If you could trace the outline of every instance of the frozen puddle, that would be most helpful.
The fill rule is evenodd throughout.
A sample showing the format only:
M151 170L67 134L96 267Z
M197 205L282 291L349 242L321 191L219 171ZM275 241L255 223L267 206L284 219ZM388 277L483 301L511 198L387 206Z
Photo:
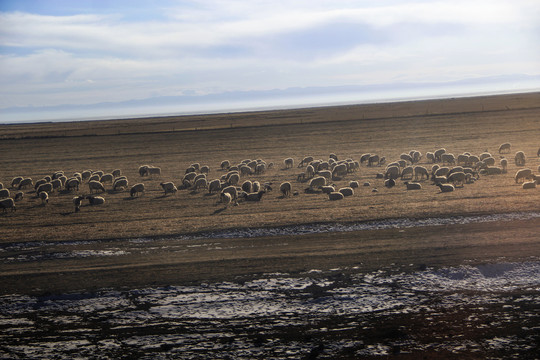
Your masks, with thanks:
M391 268L369 273L359 273L352 269L337 269L327 272L312 270L297 278L284 274L267 274L261 278L192 286L183 286L34 297L14 295L0 297L0 358L33 358L114 357L206 359L225 358L245 359L262 358L289 359L306 358L316 350L318 358L384 356L400 353L444 352L451 357L489 355L493 358L529 358L540 349L540 261L451 267L414 272Z

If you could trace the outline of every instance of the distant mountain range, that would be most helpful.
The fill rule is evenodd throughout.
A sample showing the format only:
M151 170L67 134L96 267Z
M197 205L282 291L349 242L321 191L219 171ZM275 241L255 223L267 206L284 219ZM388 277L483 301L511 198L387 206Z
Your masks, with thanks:
M475 78L449 82L380 84L318 87L295 87L291 88L254 91L235 91L203 95L161 96L138 100L132 100L117 102L104 102L92 104L72 104L37 107L12 107L0 109L0 123L26 122L31 121L77 120L105 118L136 117L162 115L224 112L261 109L284 108L389 101L443 97L464 96L497 93L506 93L528 91L540 91L540 75L526 75L518 74L492 77Z

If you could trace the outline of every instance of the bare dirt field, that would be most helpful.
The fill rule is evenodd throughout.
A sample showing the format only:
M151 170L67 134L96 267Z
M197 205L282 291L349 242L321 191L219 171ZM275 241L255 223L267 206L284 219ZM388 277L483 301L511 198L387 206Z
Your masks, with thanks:
M66 319L81 311L34 306L1 322L2 342L9 344L0 353L8 357L38 357L50 343L63 342L62 356L86 355L105 349L106 356L164 357L182 350L186 358L227 358L352 358L385 355L400 358L437 357L492 358L534 358L540 339L533 335L540 324L537 308L540 279L537 268L540 255L540 188L525 190L513 180L517 169L528 167L538 174L540 138L540 93L214 115L101 121L10 125L0 125L0 180L7 189L16 175L37 180L62 169L67 176L87 169L109 171L120 169L132 185L142 181L147 189L142 197L130 197L129 190L116 192L106 183L105 204L92 206L85 200L80 212L75 212L72 197L90 192L85 181L77 192L62 190L51 193L45 206L30 187L14 211L0 213L0 271L2 314L18 313L5 304L37 301L38 305L62 300L54 294L78 294L72 301L99 298L100 291L121 291L116 298L132 300L126 333L108 322L119 309L111 305L108 320L97 318L100 306L93 307L84 319ZM408 274L438 274L439 269L460 269L464 266L519 264L529 264L524 287L498 291L490 300L475 302L487 290L455 287L425 298L421 289L393 285L377 293L415 294L432 308L423 310L406 304L362 311L362 320L356 312L329 313L339 302L317 310L312 321L306 320L312 310L290 310L288 323L285 315L233 312L214 323L201 320L215 316L206 312L197 325L169 309L171 294L208 294L203 285L230 282L249 285L261 279L312 279L310 284L272 291L286 301L322 302L336 297L375 276L382 283L405 284ZM422 190L407 191L401 179L394 188L384 188L384 179L375 178L386 166L365 166L331 182L339 189L355 179L360 185L351 196L335 202L319 191L305 193L308 183L297 179L307 168L297 166L306 155L327 161L331 153L358 161L363 153L384 155L387 164L413 149L425 154L419 165L432 168L425 155L440 148L454 154L491 152L497 165L502 157L508 158L508 173L484 176L449 193L442 193L430 180L421 180ZM237 207L217 204L218 195L204 190L183 189L165 196L159 183L172 180L178 186L189 164L209 165L208 179L216 179L227 173L219 168L225 158L235 165L245 159L261 159L274 165L263 174L242 176L241 182L247 179L271 184L272 190L264 194L261 201L240 201ZM206 339L218 325L223 343L212 352L209 342L188 356L186 350L204 342L181 342L193 334L207 325ZM149 318L146 330L137 330L137 309L146 312L160 307L158 318ZM133 290L148 289L170 289L155 303ZM517 309L507 320L492 326L483 322L510 307ZM144 163L162 168L160 177L141 177L137 171ZM298 195L283 197L279 192L279 184L288 180ZM248 289L236 289L223 298L224 303L247 295ZM467 298L458 306L443 304L448 294ZM152 340L140 340L144 336L161 334L159 349L149 347ZM526 166L513 164L515 151L526 153ZM512 143L511 153L498 154L499 144ZM97 332L102 333L88 344L74 342ZM70 331L77 334L68 345L60 334ZM283 160L291 156L295 162L294 168L285 168ZM43 319L64 315L64 325ZM300 337L290 332L293 327L305 335ZM247 324L254 324L252 331L242 332ZM238 316L238 325L225 325ZM519 353L522 342L532 344ZM270 306L260 297L259 306ZM171 321L163 326L163 316Z

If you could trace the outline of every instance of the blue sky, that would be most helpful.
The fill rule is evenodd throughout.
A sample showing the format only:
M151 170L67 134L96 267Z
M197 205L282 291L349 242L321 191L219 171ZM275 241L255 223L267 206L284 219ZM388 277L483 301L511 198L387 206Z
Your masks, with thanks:
M497 76L527 75L536 76L536 80L524 87L540 88L540 2L536 0L373 1L336 0L332 1L237 1L231 0L175 1L24 1L0 1L0 108L88 104L115 102L164 96L201 95L235 91L253 91L299 87L323 87L358 85L446 82ZM520 90L525 85L508 83L508 90Z

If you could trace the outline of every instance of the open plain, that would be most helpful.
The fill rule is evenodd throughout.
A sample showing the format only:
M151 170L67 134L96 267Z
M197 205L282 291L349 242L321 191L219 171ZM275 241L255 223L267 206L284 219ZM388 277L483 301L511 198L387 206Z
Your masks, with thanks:
M257 112L104 121L0 125L0 181L8 189L14 176L31 177L34 181L60 170L68 175L88 169L109 172L119 168L132 184L143 182L146 190L142 196L131 197L129 191L113 191L110 184L105 184L105 204L92 206L85 199L78 213L74 211L73 196L90 194L85 181L77 191L56 190L45 205L32 188L24 189L24 198L16 204L17 210L0 213L0 290L2 315L16 314L0 323L4 346L0 354L10 357L37 357L53 343L64 343L61 356L88 355L98 351L112 358L130 356L154 358L183 353L183 358L255 358L353 358L383 355L415 359L420 354L442 358L533 358L540 347L538 305L540 246L540 189L525 189L513 179L517 170L526 167L538 175L540 138L540 93L492 96ZM242 310L216 315L207 309L196 325L170 307L186 307L194 302L152 300L142 292L157 288L169 300L180 294L208 294L212 285L220 305L246 295L259 279L278 279L292 288L271 291L285 303L298 301L325 302L360 284L394 284L377 295L399 292L419 301L420 309L411 301L368 310L334 312L340 301L318 309L310 321L310 311L281 309L276 314ZM429 180L421 180L422 190L408 190L399 178L395 187L387 188L377 175L402 154L416 149L424 155L417 165L432 167L424 154L443 148L453 154L490 152L497 161L508 158L508 173L480 176L478 180L445 194ZM170 180L179 186L187 168L194 163L210 166L208 179L218 179L227 172L219 167L224 159L236 164L245 159L261 159L274 165L261 174L241 177L272 186L259 201L239 201L238 206L224 206L215 192L179 188L176 193L165 195L159 183ZM525 284L520 288L498 287L494 296L487 285L481 289L456 286L436 292L435 299L424 294L432 291L407 288L409 274L439 274L439 269L462 269L487 265L496 267L494 278L503 276L503 269L520 269ZM387 159L383 166L361 164L358 169L332 181L338 189L356 180L360 185L351 196L335 202L319 191L305 192L309 182L297 179L307 168L297 166L305 156L327 160L332 152L340 159L360 160L362 153L379 154ZM49 308L50 302L66 300L60 294L80 294L71 300L81 302L118 291L122 301L132 301L128 320L115 317L122 305L105 305L110 320L100 317L98 310L88 310L87 316L69 321L71 309ZM161 167L161 176L141 177L138 170L144 164ZM220 336L211 344L194 340L197 331ZM286 198L279 191L279 185L287 180L296 194ZM14 312L12 302L36 302L25 311ZM515 151L526 153L525 167L514 164ZM458 306L442 304L451 296L466 298ZM511 153L499 154L499 144L511 142ZM149 345L156 340L141 338L150 334L160 335L158 348ZM152 313L160 316L142 319L135 311ZM293 157L295 166L286 169L283 159ZM63 315L64 322L45 318ZM378 304L390 304L392 299L384 298ZM261 289L260 305L267 306ZM136 326L139 321L146 324L144 330ZM529 264L526 271L516 264ZM477 299L491 294L485 302Z

